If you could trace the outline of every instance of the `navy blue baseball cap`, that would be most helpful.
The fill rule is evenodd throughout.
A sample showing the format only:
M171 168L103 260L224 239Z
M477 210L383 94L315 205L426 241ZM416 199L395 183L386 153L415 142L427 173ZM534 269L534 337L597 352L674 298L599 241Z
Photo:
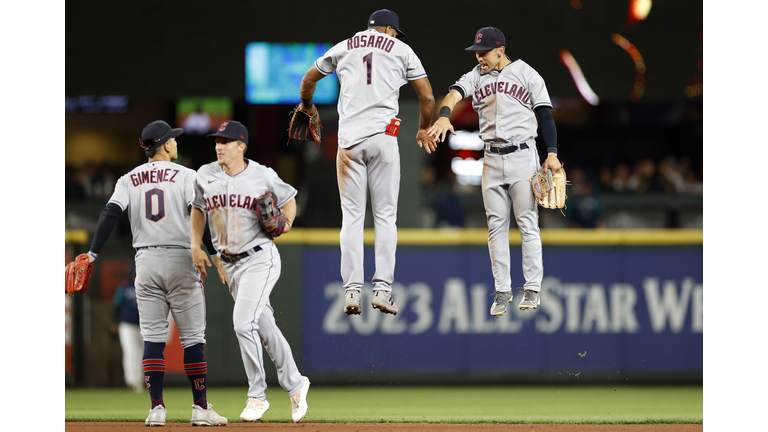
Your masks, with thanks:
M465 49L469 51L483 51L495 49L505 45L505 38L503 33L499 29L492 27L484 27L479 30L476 33L473 45Z
M398 38L407 36L399 27L399 21L398 17L396 13L390 10L386 9L381 9L373 13L368 20L368 26L378 26L385 27L389 26L396 30L398 34Z
M241 141L248 145L248 130L244 125L237 121L228 120L222 123L214 134L205 135L208 137L221 137Z
M177 137L183 133L183 128L173 128L167 123L161 120L157 120L147 125L142 132L140 142L141 147L148 150L158 147L168 141L169 139Z

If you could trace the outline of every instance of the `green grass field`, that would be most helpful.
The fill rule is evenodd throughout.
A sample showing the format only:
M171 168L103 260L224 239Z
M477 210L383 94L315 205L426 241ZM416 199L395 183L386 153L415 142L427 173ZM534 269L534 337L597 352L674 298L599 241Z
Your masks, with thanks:
M558 386L482 387L395 387L391 386L331 387L311 386L308 396L309 411L305 422L400 422L457 423L703 423L703 387ZM144 421L149 408L149 394L138 395L127 389L66 389L65 421ZM239 422L239 415L247 399L245 388L220 388L208 390L208 399L216 411L233 422ZM188 388L173 387L165 389L164 396L169 422L188 422L191 412L192 396ZM288 394L278 387L271 387L266 394L271 405L262 422L291 422Z

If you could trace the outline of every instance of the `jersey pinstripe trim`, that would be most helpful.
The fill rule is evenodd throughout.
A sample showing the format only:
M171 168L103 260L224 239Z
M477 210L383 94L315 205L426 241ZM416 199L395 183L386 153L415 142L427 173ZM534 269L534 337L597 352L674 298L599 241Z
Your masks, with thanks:
M327 71L329 72L324 71L319 65L318 67L317 61L317 59L314 64L315 68L321 73L325 75L328 75L332 73L332 71Z
M291 195L282 202L278 203L277 206L278 208L282 208L284 206L292 199L297 195L297 191L294 191Z
M107 204L111 204L109 203L115 204L122 209L121 210L121 211L125 211L126 208L118 201L114 200L110 200Z
M461 85L457 83L452 85L449 88L449 92L454 89L458 91L461 95L462 99L466 99L467 95L469 94L465 88Z
M414 77L406 77L407 80L412 81L421 78L425 77L428 75L425 73L423 74L421 74Z

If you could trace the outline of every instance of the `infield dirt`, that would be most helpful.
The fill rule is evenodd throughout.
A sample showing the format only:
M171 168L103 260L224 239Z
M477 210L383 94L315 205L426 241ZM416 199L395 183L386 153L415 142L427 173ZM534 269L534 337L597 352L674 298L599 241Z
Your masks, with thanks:
M302 423L298 424L284 423L232 423L225 426L229 428L249 428L261 430L267 430L317 432L383 432L387 431L406 432L428 432L447 431L451 432L468 431L508 431L589 432L694 432L703 431L703 424L437 424L415 423ZM146 426L141 422L130 423L106 422L66 422L65 430L71 432L90 432L106 430L112 432L135 431L147 431ZM166 423L165 428L172 428L176 430L201 430L185 423Z

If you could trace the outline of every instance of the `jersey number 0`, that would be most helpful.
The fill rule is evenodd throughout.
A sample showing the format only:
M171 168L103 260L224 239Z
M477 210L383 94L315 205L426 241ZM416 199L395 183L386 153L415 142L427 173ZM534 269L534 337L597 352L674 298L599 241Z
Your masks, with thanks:
M154 222L158 221L164 217L164 194L162 190L158 189L153 189L145 192L145 206L146 212L145 214L146 218Z

